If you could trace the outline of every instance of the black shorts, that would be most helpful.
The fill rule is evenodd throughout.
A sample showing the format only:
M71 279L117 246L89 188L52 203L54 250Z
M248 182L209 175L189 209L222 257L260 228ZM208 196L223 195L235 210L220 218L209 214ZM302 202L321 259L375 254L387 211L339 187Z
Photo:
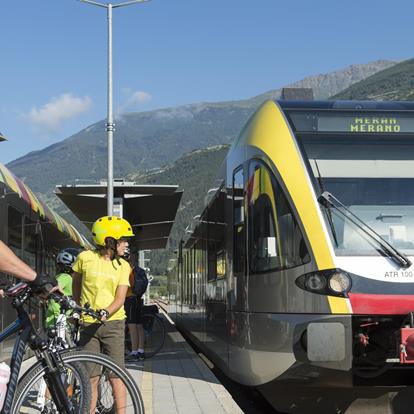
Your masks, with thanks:
M130 296L126 298L124 306L126 314L127 319L126 320L127 324L142 324L142 319L143 301L140 297L139 299L135 296Z

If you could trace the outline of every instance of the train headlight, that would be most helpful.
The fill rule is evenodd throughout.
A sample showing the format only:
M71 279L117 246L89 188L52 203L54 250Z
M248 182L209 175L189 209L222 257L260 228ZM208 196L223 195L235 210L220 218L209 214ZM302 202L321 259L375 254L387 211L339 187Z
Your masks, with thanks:
M348 292L350 291L352 284L351 276L346 272L338 268L331 269L328 269L310 272L311 273L304 274L298 277L295 282L298 287L309 292L325 295L344 297L348 297Z
M305 286L308 290L313 291L322 291L325 289L326 285L326 279L321 275L317 273L308 274L305 280Z
M349 276L344 272L336 272L330 276L329 281L329 287L332 292L345 294L346 293L350 290L351 286L351 280Z

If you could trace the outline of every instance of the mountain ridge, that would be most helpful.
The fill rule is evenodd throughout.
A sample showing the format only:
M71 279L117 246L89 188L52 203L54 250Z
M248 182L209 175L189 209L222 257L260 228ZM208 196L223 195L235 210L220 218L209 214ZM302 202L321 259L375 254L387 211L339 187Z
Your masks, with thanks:
M276 99L280 96L281 88L272 90L245 100L188 104L169 108L163 108L151 111L124 114L116 119L116 127L114 151L114 177L120 177L137 170L145 170L170 163L194 149L229 143L237 135L248 118L265 99ZM56 184L66 184L78 179L93 179L98 180L106 176L107 140L105 130L105 119L96 123L61 141L53 144L41 150L33 151L7 164L8 168L28 183L34 191L44 193L51 192ZM351 65L343 69L319 76L315 75L310 76L287 86L304 86L314 85L315 97L325 97L328 92L325 85L329 84L328 90L334 93L359 79L394 65L393 61L381 60L360 65Z

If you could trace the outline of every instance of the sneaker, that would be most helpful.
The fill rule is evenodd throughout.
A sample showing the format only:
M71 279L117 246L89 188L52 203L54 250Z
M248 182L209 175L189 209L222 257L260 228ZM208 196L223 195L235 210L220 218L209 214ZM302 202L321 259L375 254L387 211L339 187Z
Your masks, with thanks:
M138 352L135 357L137 360L141 361L145 359L145 353L143 352Z
M131 352L124 358L128 361L132 361L137 359L137 356L139 354L135 352Z

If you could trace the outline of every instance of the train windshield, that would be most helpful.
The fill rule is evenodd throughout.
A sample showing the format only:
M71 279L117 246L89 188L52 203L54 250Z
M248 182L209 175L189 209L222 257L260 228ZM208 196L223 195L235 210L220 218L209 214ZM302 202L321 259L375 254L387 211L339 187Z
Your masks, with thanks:
M402 119L387 116L369 117L352 116L348 115L344 117L332 117L325 130L319 130L296 132L299 143L308 162L309 169L314 178L314 185L318 194L328 191L387 242L404 255L414 255L414 119L406 117ZM362 229L335 209L322 207L337 255L374 255L383 254ZM337 120L341 120L344 130L336 130L333 126ZM345 130L348 125L354 125L355 131ZM361 123L355 123L355 119L362 119ZM368 130L369 125L374 126Z

